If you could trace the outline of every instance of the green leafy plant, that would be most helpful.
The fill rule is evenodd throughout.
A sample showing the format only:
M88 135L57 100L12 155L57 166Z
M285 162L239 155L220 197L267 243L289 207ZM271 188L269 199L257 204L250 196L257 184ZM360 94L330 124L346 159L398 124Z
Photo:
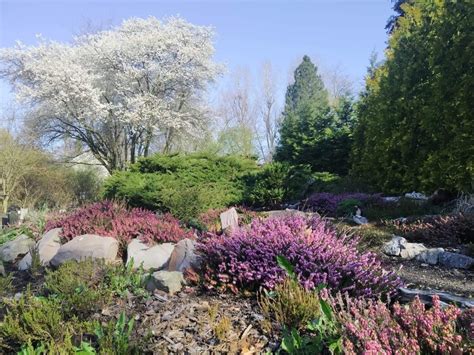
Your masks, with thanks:
M128 264L111 267L107 270L105 277L104 282L111 291L117 295L122 296L129 292L133 294L146 297L150 294L145 288L146 281L148 276L144 271L142 265L138 269L134 269L134 262L133 259Z
M347 216L353 214L356 208L356 206L362 206L362 202L356 199L346 199L348 200L344 200L338 204L337 209L337 215L342 216Z
M109 322L104 326L96 326L95 332L98 341L99 347L101 353L112 353L116 355L120 355L139 354L139 349L132 342L131 337L134 325L134 319L127 320L125 312L122 312L116 322Z

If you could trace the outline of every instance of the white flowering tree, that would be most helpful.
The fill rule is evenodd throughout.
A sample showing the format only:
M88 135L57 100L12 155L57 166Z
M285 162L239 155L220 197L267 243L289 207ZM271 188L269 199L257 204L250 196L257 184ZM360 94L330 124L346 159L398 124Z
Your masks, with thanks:
M198 135L205 120L206 106L202 97L207 87L221 71L221 66L213 61L213 31L209 28L191 24L180 18L172 18L162 22L153 17L146 19L131 18L113 29L76 37L71 45L41 40L37 46L25 46L19 43L15 48L0 49L0 74L10 82L20 101L31 105L36 126L51 139L69 137L84 143L100 162L110 171L123 168L138 157L148 155L152 141L160 140L163 152L168 152L172 146L173 138L179 135Z

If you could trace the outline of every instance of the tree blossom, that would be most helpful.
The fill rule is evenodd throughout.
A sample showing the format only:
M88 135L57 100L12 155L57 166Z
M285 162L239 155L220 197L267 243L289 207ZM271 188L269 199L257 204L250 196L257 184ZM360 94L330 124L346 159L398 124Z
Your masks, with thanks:
M163 22L151 16L147 19L132 18L112 29L75 37L72 43L62 43L40 40L38 46L26 46L20 43L14 48L8 48L0 50L1 75L10 81L20 101L31 104L34 110L35 125L51 138L71 137L80 141L110 170L122 169L127 162L134 162L138 156L148 155L152 141L157 137L163 137L163 149L169 151L174 137L181 134L198 135L205 120L206 107L202 103L206 88L222 70L221 66L213 61L213 31L209 28L191 24L180 18L171 18Z

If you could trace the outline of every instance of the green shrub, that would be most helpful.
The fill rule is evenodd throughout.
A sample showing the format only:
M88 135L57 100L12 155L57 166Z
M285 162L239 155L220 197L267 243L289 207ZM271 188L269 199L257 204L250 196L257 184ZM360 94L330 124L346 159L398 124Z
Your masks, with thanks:
M61 304L65 312L76 315L85 316L89 315L99 310L111 300L112 291L102 282L107 272L107 267L104 263L91 260L87 260L82 262L70 261L63 264L55 271L48 271L45 280L45 288L49 295L54 296Z
M88 323L82 323L73 318L71 321L66 321L59 301L55 299L50 299L35 297L28 288L24 295L17 300L6 301L7 313L0 325L0 350L11 351L18 350L25 344L34 344L41 343L55 344L56 347L65 350L61 353L67 353L72 348L71 337L75 335L81 335L88 327Z
M266 165L259 171L249 175L246 179L247 188L246 195L246 202L252 206L273 208L278 207L285 202L296 202L303 198L309 186L311 174L309 166L292 166L287 163L273 162Z
M440 208L428 202L420 201L402 197L398 202L387 202L382 204L378 204L373 206L369 206L363 210L363 215L367 217L370 220L394 219L394 218L414 216L421 216L425 215L436 214L440 212Z
M263 291L259 298L259 302L263 315L269 319L273 319L279 324L283 325L288 328L295 328L299 329L306 326L306 324L319 316L320 312L320 306L318 294L315 292L308 292L295 280L288 278L281 283L277 285L273 291Z
M245 187L243 177L249 173L257 170L256 160L234 156L219 157L208 154L194 153L195 154L156 155L142 159L130 167L129 171L115 173L105 182L104 191L104 197L111 199L122 199L132 206L137 206L165 212L173 212L185 218L195 217L200 213L212 208L221 208L242 202Z

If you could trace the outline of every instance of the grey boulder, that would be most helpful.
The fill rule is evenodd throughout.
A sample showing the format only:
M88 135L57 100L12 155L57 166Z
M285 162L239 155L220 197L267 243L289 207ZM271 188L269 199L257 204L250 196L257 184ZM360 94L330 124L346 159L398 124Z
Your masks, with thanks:
M437 264L439 259L439 255L444 252L444 248L431 248L421 252L421 253L416 256L416 260L430 265L435 265Z
M195 241L187 238L178 242L174 248L169 261L168 267L168 271L178 271L182 272L186 269L194 267L198 267L200 263L200 258L195 252Z
M90 258L93 259L102 259L108 262L116 261L119 244L115 238L109 237L104 237L97 235L87 234L85 235L77 236L65 244L61 245L55 256L51 259L50 264L54 266L58 266L67 261L72 260L79 261Z
M393 236L391 240L383 245L383 252L388 255L393 256L399 256L402 248L407 244L407 240L405 238L398 236Z
M469 269L474 266L474 258L461 254L449 252L444 252L439 255L439 261L438 259L439 264L445 266L445 267L465 269Z
M60 247L60 238L61 228L56 228L51 230L44 234L40 240L36 244L36 248L42 265L48 265L51 260L56 254ZM26 270L30 268L32 261L31 253L29 251L18 264L18 270Z
M423 244L419 243L407 243L400 251L400 255L402 258L410 260L414 258L418 255L427 250L427 249Z
M133 239L129 244L127 248L127 264L129 264L133 261L134 269L142 266L144 270L159 270L167 266L172 253L175 248L174 244L170 243L165 243L156 245L150 247L143 242L137 239Z
M24 234L18 236L14 239L4 244L0 248L0 260L7 262L12 262L20 256L27 254L31 248L35 245L35 241L31 238Z
M182 272L174 271L158 271L153 273L149 279L146 287L148 291L152 292L156 289L166 292L170 294L174 294L180 291L185 283L184 277Z

